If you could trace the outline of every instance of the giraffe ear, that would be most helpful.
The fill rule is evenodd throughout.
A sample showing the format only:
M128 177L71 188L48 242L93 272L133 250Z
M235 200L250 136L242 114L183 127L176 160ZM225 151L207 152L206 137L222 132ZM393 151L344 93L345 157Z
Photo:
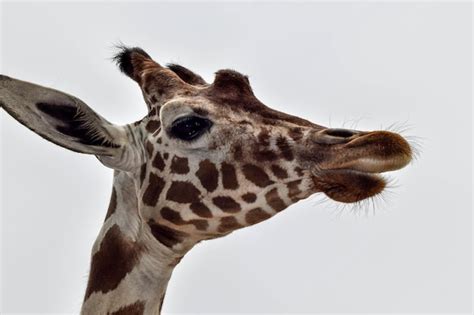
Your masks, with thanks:
M117 160L116 164L120 164L117 159L122 155L129 142L125 128L111 124L96 113L82 101L75 97L59 91L0 75L0 106L15 119L28 128L49 141L76 152L98 155L99 159ZM113 162L106 166L114 167Z

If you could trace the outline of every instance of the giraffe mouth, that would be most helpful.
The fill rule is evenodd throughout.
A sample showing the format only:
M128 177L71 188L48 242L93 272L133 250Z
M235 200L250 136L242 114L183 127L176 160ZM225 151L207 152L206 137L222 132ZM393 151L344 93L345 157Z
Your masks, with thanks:
M322 163L319 168L314 174L313 181L316 187L330 198L337 201L347 203L357 202L374 196L382 192L387 187L387 180L380 173L397 170L406 166L412 160L412 151L410 146L404 138L397 134L384 131L376 131L372 132L362 132L354 133L345 143L338 143L332 146L331 157L326 163Z
M374 196L380 193L385 189L387 182L385 178L379 174L373 173L369 173L351 169L336 169L332 170L328 170L318 171L313 177L313 182L316 188L333 200L345 203L354 203Z

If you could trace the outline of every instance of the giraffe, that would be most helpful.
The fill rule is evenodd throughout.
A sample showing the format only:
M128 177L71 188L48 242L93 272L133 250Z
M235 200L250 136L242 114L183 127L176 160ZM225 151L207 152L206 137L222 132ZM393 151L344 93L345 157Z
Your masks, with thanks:
M384 190L387 181L378 173L400 169L412 160L412 148L402 136L388 131L364 131L328 128L269 108L257 99L246 76L232 70L218 70L212 85L186 67L175 64L163 66L155 61L141 48L121 46L114 59L121 71L139 84L149 113L139 121L122 126L111 124L78 98L59 91L4 76L0 76L0 104L13 118L47 140L73 151L95 155L101 163L114 170L111 198L104 222L92 250L89 276L81 314L160 314L167 286L175 267L189 250L199 242L224 236L236 230L267 220L296 202L316 193L321 193L338 202L351 203L375 196Z

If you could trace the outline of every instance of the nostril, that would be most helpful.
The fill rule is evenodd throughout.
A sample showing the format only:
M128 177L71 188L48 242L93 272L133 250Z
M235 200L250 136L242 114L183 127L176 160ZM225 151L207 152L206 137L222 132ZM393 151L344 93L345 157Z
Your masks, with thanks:
M345 129L340 129L334 128L336 129L327 129L323 132L327 135L335 137L343 138L347 138L351 137L356 134L356 132L351 130Z

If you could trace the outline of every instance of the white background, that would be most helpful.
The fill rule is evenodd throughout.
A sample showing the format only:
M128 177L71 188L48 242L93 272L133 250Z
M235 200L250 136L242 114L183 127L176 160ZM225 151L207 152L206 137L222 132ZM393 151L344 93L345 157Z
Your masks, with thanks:
M223 68L233 68L249 75L255 92L264 103L277 109L304 117L323 125L351 127L354 118L358 120L357 129L369 130L405 122L412 127L403 134L422 137L422 150L418 160L406 168L393 174L398 186L386 194L387 202L378 205L374 215L354 215L346 208L341 216L332 202L319 203L319 196L300 202L274 218L257 226L236 232L225 238L200 244L187 255L175 270L164 305L164 313L313 312L469 312L471 305L472 200L471 17L471 4L353 3L251 4L184 3L48 4L3 3L1 53L3 74L63 90L81 98L109 120L122 124L138 120L147 113L137 85L121 74L109 60L113 53L112 44L118 42L141 46L159 62L179 62L212 81L214 71ZM79 311L87 279L90 249L103 220L110 196L112 171L104 167L93 157L67 151L37 136L1 111L1 255L1 312L75 313Z

